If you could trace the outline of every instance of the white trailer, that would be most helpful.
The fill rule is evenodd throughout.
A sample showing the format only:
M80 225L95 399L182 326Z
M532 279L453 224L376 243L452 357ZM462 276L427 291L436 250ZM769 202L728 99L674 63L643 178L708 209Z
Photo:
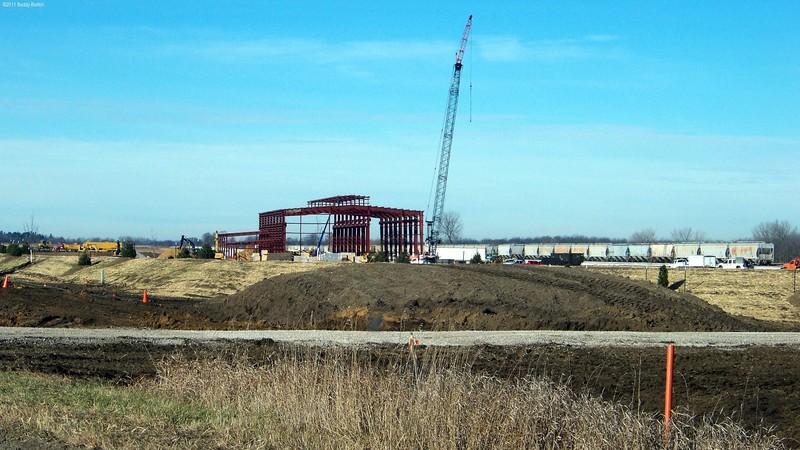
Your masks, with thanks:
M449 260L457 262L465 262L471 260L477 253L481 258L481 260L485 261L487 257L487 250L485 245L440 245L436 247L439 260Z
M686 257L687 261L687 267L716 267L717 261L717 257L710 255L690 255Z

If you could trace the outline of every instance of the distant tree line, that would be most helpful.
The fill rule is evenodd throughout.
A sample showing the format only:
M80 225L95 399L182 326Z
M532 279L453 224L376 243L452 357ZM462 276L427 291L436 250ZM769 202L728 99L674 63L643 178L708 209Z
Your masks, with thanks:
M0 254L7 254L11 256L21 256L29 253L30 249L29 245L26 243L21 244L13 243L7 244L9 245L0 244Z
M37 243L43 240L51 242L71 242L73 241L66 240L62 237L58 236L39 234L41 233L23 232L8 232L0 231L0 242L21 244L24 243Z
M61 243L69 243L91 241L108 241L133 242L139 245L145 245L165 247L175 246L180 239L172 240L160 240L151 238L128 236L123 236L116 238L94 236L88 237L67 237L50 234L44 234L36 232L5 232L0 230L0 243L28 244L35 247L39 242L44 241L54 244ZM198 245L206 243L210 245L214 245L214 233L204 233L200 238L194 237L189 238Z

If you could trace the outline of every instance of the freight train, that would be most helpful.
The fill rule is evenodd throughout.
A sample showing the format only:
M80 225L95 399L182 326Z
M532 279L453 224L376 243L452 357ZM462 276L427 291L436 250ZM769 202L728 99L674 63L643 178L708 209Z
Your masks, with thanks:
M577 265L585 261L671 263L677 258L686 258L697 255L712 256L720 260L731 258L740 259L754 265L771 265L774 261L774 243L744 241L740 242L655 243L539 243L488 245L484 244L470 245L446 245L440 244L438 248L439 258L444 260L463 261L470 260L477 252L483 260L490 260L497 257L525 260L538 259L557 259L567 264Z

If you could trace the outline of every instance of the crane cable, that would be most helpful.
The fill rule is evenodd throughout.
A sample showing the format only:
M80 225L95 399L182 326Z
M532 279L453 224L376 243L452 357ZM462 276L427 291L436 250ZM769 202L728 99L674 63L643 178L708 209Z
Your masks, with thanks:
M431 178L431 183L430 187L428 205L427 203L426 211L431 211L431 202L434 196L435 189L438 179L438 171L441 158L442 146L443 137L447 119L447 114L446 110L443 118L440 133L440 137L438 142L435 163L433 169L433 175Z
M469 122L472 123L472 86L473 88L472 81L472 56L474 52L474 39L470 41L470 52L469 56L470 60L469 69Z

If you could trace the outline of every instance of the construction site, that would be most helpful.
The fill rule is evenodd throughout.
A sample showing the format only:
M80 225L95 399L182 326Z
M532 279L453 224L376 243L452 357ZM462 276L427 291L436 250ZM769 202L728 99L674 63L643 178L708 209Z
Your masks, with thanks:
M561 331L702 333L738 332L745 337L753 333L800 333L800 303L795 270L772 269L774 245L763 242L631 243L529 243L494 245L442 245L442 225L463 58L473 21L468 17L453 67L430 212L396 206L372 206L370 195L342 194L258 213L258 225L249 230L216 233L213 257L205 259L176 257L186 245L196 251L196 243L182 235L177 248L153 250L153 257L123 258L119 242L88 242L61 248L43 248L22 256L0 255L0 327L49 329L246 330L339 330L357 332L404 332L411 340L354 349L372 371L384 371L388 360L410 359L436 358L435 349L413 339L413 332L462 331ZM674 401L689 418L706 414L729 417L748 429L769 428L791 449L800 446L800 348L788 345L752 345L746 342L734 348L692 346L677 349ZM463 349L469 370L490 380L527 379L531 374L566 384L570 389L655 416L663 412L664 388L663 348L619 346L520 345L496 346L481 343ZM171 358L224 359L219 350L272 363L286 347L267 339L232 344L219 341L155 344L127 337L108 343L19 338L4 339L0 351L0 369L9 373L28 372L61 375L77 379L99 379L122 385L141 379L158 379L159 362ZM35 431L36 440L13 448L76 448L78 444L49 430ZM680 258L713 256L713 266L666 267ZM717 270L718 261L740 258L754 270ZM32 427L0 424L0 434L23 435ZM467 264L476 254L481 261L514 261L520 264ZM78 265L78 253L92 254L90 264ZM673 284L673 289L659 284L661 269ZM378 252L389 262L368 262ZM547 258L560 260L560 264L538 264ZM190 437L202 436L203 430L187 430Z
M689 270L684 293L656 285L656 270L640 268L563 267L487 264L450 264L418 265L389 263L313 262L130 258L96 255L91 266L77 267L75 255L38 255L32 265L25 257L0 257L0 273L8 286L0 290L0 324L5 327L191 330L281 330L314 329L373 331L526 330L716 332L797 332L800 328L800 294L794 294L793 270L728 271L710 268ZM742 411L736 416L749 427L772 426L795 447L800 438L800 422L797 418L800 349L789 346L745 346L735 350L710 347L678 348L676 364L684 381L675 388L675 403L696 412ZM663 348L600 347L592 349L547 345L514 347L474 347L468 350L475 362L472 368L501 377L516 377L530 372L558 379L567 376L573 389L657 413L663 399ZM68 343L55 340L4 340L0 363L4 370L23 370L116 380L155 375L157 361L176 352L196 355L220 350L219 344L155 345L132 340L110 344ZM406 345L402 339L394 345L371 347L377 358L403 354ZM255 342L236 344L237 351L274 352L277 348ZM670 280L685 277L683 269L669 269Z
M370 253L370 223L372 218L379 219L379 232L380 252L393 261L402 254L409 256L412 261L437 262L436 248L440 241L450 160L458 105L464 54L466 50L472 24L471 15L465 26L455 58L442 130L435 181L434 200L427 226L427 237L425 233L425 222L422 211L400 208L370 206L368 195L343 195L309 201L307 206L276 210L259 213L259 230L218 234L217 249L230 259L241 253L265 252L276 254L287 253L287 234L297 234L300 238L302 249L302 236L303 216L328 216L324 222L316 221L305 225L324 226L319 236L318 251L329 226L329 253L362 256ZM290 231L289 225L297 226Z

